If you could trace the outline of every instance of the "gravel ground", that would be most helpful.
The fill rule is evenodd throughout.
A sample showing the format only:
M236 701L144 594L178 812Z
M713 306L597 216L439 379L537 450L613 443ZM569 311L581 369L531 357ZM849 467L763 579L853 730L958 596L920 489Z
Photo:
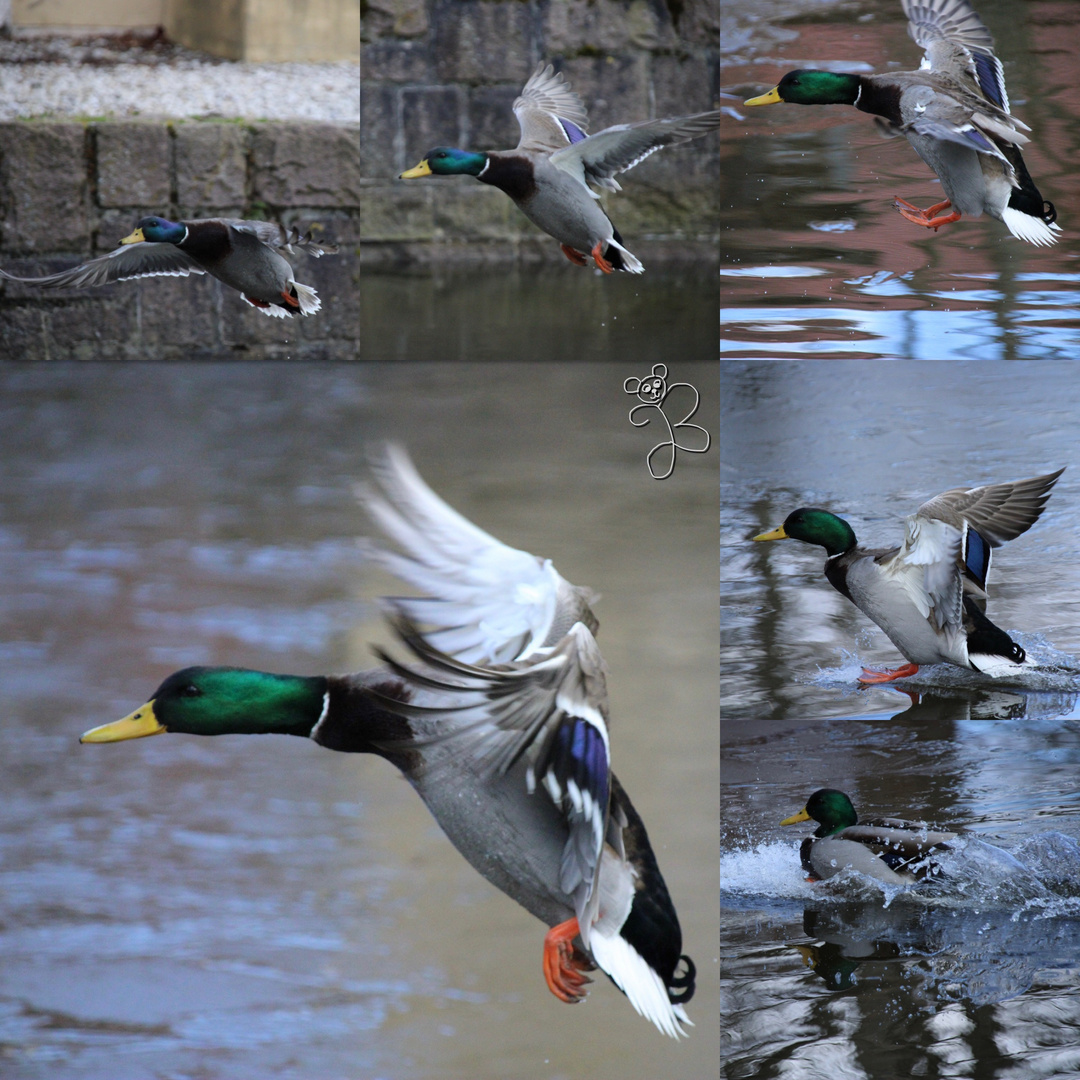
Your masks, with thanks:
M0 120L49 116L128 118L132 117L225 118L359 122L359 65L355 63L302 63L256 64L225 61L171 44L159 35L130 34L81 38L38 36L0 39Z

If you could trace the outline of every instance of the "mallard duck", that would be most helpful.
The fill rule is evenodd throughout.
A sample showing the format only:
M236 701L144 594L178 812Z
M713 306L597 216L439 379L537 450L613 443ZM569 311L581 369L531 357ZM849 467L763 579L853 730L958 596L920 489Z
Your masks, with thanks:
M849 104L883 119L886 135L903 135L940 180L946 199L923 211L898 198L895 207L909 221L936 230L966 214L975 218L985 213L1003 222L1015 237L1039 246L1054 244L1060 231L1053 204L1044 200L1026 168L1019 148L1030 140L1023 132L1031 129L1011 115L1001 62L993 53L993 39L968 0L901 0L911 37L926 51L921 70L864 76L815 70L798 70L787 73L772 91L744 102L751 106L785 102L803 104Z
M780 822L784 826L812 820L819 823L818 829L801 843L800 854L803 869L816 880L829 879L848 867L881 882L897 885L909 884L935 873L935 868L928 858L932 851L945 849L956 833L930 831L926 825L889 818L860 823L850 798L843 792L833 789L820 789L810 796L804 809Z
M370 558L430 595L390 601L390 624L414 659L404 664L380 652L386 667L349 676L295 676L232 668L189 667L166 678L148 702L121 720L86 732L82 742L111 742L168 732L207 735L278 733L302 736L334 751L378 754L401 770L455 846L482 876L551 927L544 942L543 967L548 986L562 1002L582 1000L588 971L598 965L622 989L635 1009L668 1035L679 1037L695 982L694 964L682 953L679 921L641 819L609 765L608 698L589 592L564 580L549 561L506 546L458 514L429 489L401 450L391 450L374 471L380 487L362 493L369 510L398 550L368 545Z
M756 542L792 538L826 548L825 574L830 583L879 626L910 663L893 671L864 671L861 682L874 683L912 676L922 664L948 663L999 677L1015 671L1027 662L1024 649L985 616L992 549L1026 532L1038 519L1063 468L1049 474L1015 482L949 490L927 501L907 519L904 544L890 549L859 548L854 531L846 521L823 509L801 508L792 512L780 527L753 537Z
M336 246L318 243L294 229L290 231L272 222L225 219L208 219L174 223L156 215L141 219L132 233L122 239L115 250L64 272L36 278L22 278L0 271L1 278L48 288L80 288L98 286L121 280L151 276L184 276L207 273L240 292L243 299L269 316L285 318L297 313L307 315L320 311L321 303L314 289L295 281L292 268L278 250L293 251L295 247L315 257L338 252Z
M643 265L626 247L588 183L612 191L622 190L613 176L629 169L660 148L705 135L720 124L720 111L613 126L587 136L588 114L580 97L551 65L540 64L512 106L522 131L519 144L513 151L473 152L440 146L429 151L417 166L399 175L401 179L465 174L503 190L535 225L559 241L564 255L576 265L586 265L588 254L605 274L616 270L643 273Z

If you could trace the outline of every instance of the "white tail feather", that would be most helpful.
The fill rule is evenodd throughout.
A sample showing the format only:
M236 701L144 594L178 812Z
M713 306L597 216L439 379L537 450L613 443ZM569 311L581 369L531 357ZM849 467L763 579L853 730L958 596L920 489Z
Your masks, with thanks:
M241 294L242 299L250 305L270 317L281 318L290 318L292 314L283 308L272 304L266 305L253 303L246 295Z
M1038 246L1049 246L1056 243L1061 229L1056 223L1047 223L1041 219L1007 206L1002 212L1002 220L1013 236Z
M1037 666L1036 662L1028 657L1021 663L1017 663L999 655L991 654L969 653L968 660L976 670L992 678L1000 678L1014 675L1024 668Z
M292 283L296 291L300 307L300 312L305 315L313 314L317 312L321 309L321 302L314 288L294 281Z
M680 1024L693 1026L681 1004L672 1004L666 988L659 976L636 950L619 934L601 934L595 925L590 936L589 948L594 960L613 980L626 995L631 1004L638 1013L655 1024L661 1032L675 1038L687 1035Z
M644 266L640 261L621 244L612 238L607 241L609 246L617 248L623 254L623 259L624 269L631 273L639 274L644 272Z

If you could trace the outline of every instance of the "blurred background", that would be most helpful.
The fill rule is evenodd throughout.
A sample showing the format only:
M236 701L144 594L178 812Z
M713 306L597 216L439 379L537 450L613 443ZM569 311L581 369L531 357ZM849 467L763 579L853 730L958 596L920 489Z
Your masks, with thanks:
M718 465L716 453L680 455L668 480L652 480L645 465L656 427L633 428L623 380L650 374L642 364L169 365L8 365L0 370L0 1062L5 1079L292 1078L296 1080L710 1076L719 1054L716 870L718 857ZM646 823L699 973L690 1038L677 1044L661 1035L602 977L584 1004L569 1009L547 991L540 964L544 926L488 885L456 853L407 784L386 763L284 737L161 738L108 746L79 746L79 734L141 705L170 671L191 664L232 664L304 675L374 667L370 642L388 642L374 599L398 586L362 566L354 541L368 529L353 493L370 453L390 438L405 445L430 486L473 521L505 542L552 559L566 578L599 591L600 643L609 666L614 766ZM670 379L692 382L702 396L698 421L717 436L719 366L671 363Z

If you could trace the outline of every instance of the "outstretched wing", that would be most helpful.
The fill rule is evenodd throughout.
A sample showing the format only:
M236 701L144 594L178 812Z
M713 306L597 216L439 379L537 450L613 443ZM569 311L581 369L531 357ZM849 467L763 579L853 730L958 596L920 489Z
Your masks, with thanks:
M531 795L541 788L561 812L569 830L560 865L560 888L573 898L583 941L588 947L588 933L598 914L599 895L596 884L607 829L611 787L605 664L590 630L577 622L555 647L538 652L528 661L488 668L464 663L435 649L400 609L389 620L398 637L423 664L423 671L404 665L380 650L379 656L400 678L415 688L434 692L446 705L417 706L392 698L383 699L388 710L449 721L446 734L411 739L413 747L428 742L446 742L490 772L504 774L524 759L526 784Z
M980 93L991 103L1006 114L1010 113L1010 104L1006 90L1002 64L993 52L993 37L968 0L902 0L903 10L909 21L909 34L925 53L924 65L932 72L953 77L959 72L968 77ZM1018 126L1027 127L1014 119Z
M253 235L267 246L287 251L291 253L297 248L317 258L325 254L337 254L339 249L337 245L319 243L314 240L311 233L301 234L297 228L287 229L275 222L234 219L220 219L233 229Z
M1063 468L1051 473L1024 480L976 487L951 489L932 498L922 505L917 512L918 516L946 520L958 526L963 520L975 527L993 548L1017 537L1028 530L1038 520L1050 496L1052 488L1063 472Z
M688 116L646 121L610 127L553 153L550 160L583 183L587 182L617 192L621 187L614 179L615 174L631 168L659 149L699 137L719 126L721 113L713 111Z
M394 598L395 605L415 622L434 628L426 634L433 647L466 663L503 663L532 656L543 646L556 644L577 621L594 633L599 625L589 606L589 593L563 580L550 561L504 544L452 509L426 485L401 447L391 446L372 469L382 491L361 487L358 492L372 517L401 551L392 551L368 542L365 546L371 560L427 595L419 598Z
M963 597L968 596L984 609L993 549L1027 531L1039 517L1062 470L1022 481L950 490L933 497L907 518L904 544L889 561L881 563L884 571L900 580L920 611L939 628L959 628L963 618Z
M530 78L512 107L520 125L521 135L517 150L551 152L583 140L588 126L588 114L580 96L571 89L562 73L556 73L552 65L542 63Z
M82 288L99 286L117 281L150 276L185 276L205 273L203 268L174 244L143 242L121 246L106 255L98 257L68 270L37 278L23 278L0 271L0 277L45 288Z

